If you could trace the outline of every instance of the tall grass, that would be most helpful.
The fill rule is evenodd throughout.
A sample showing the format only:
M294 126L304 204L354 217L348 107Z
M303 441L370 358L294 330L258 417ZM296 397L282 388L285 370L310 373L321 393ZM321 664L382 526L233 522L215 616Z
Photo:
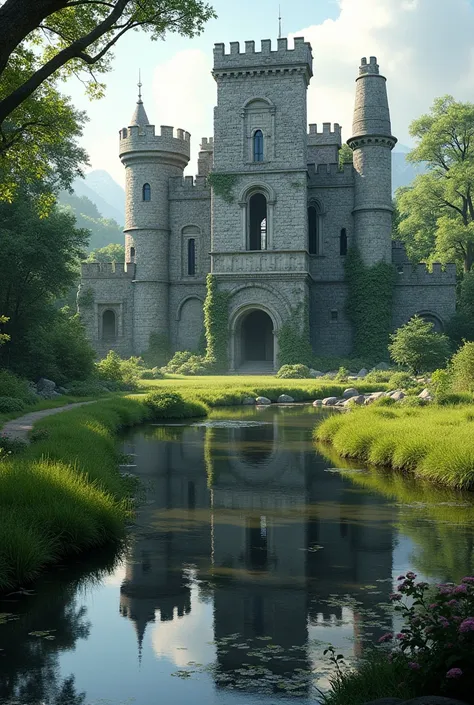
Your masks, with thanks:
M329 418L316 428L314 435L317 440L331 443L335 451L343 457L355 458L369 464L392 467L456 489L474 489L474 416L472 406L441 407L431 406L418 408L369 408L357 409L348 414Z

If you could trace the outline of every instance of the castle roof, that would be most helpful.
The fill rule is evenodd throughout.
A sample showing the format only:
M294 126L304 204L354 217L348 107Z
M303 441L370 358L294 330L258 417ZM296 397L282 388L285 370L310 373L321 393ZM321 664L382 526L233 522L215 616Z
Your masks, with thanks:
M128 126L136 126L143 127L150 124L144 106L142 99L141 92L142 83L139 77L138 89L139 88L138 98L136 106L130 122Z

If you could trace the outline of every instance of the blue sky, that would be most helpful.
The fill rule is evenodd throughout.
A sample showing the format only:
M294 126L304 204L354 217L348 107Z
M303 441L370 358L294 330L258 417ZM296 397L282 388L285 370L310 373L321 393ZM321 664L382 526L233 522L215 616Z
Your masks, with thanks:
M451 93L458 99L470 100L474 94L474 0L281 0L282 36L303 35L313 45L314 75L308 94L308 118L310 122L341 122L345 139L349 138L354 90L354 81L361 56L375 54L387 79L394 132L404 144L410 143L408 124L416 117L427 110L436 96ZM134 108L138 69L141 69L145 105L151 122L185 128L192 133L192 161L187 173L195 173L195 161L201 136L212 134L212 114L215 101L215 84L210 76L213 43L253 40L278 37L278 1L268 0L211 0L219 19L209 22L203 35L191 40L169 34L165 41L152 42L142 33L133 33L119 41L111 73L106 76L107 92L104 100L91 102L85 98L81 84L74 80L69 81L66 87L76 105L87 111L90 119L85 131L83 143L90 155L92 168L107 169L118 182L123 183L123 171L117 156L117 132L127 124Z

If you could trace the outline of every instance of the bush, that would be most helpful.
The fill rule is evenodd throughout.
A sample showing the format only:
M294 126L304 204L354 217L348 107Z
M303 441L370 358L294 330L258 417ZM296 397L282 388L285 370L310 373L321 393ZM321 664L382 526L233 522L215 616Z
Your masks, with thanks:
M109 351L106 357L96 364L96 373L101 380L123 384L129 389L133 389L136 383L144 370L144 362L142 358L133 356L127 359L121 359L119 355L113 351Z
M452 358L450 368L452 379L452 390L459 392L474 391L474 342L466 342Z
M203 356L191 355L192 356L176 370L177 374L190 375L192 376L209 374L213 366L209 359Z
M347 382L348 377L349 373L349 370L343 366L340 366L338 370L336 375L334 379L335 379L336 382Z
M392 370L380 370L372 369L366 376L363 381L371 383L388 383L393 374L394 374Z
M450 346L448 337L435 332L432 323L423 320L420 316L415 316L405 325L399 328L395 333L390 336L391 340L389 347L391 357L397 364L405 366L414 374L427 371L432 371L445 364L450 355Z
M405 389L405 390L417 387L417 383L409 373L401 371L392 373L388 381L390 386L396 389Z
M110 350L105 358L104 358L96 364L96 368L99 378L118 382L122 381L121 359L115 351Z
M305 379L311 377L310 372L310 368L305 365L301 364L297 364L293 365L283 365L279 370L276 375L277 378L282 379Z
M166 373L176 373L178 369L192 357L193 353L189 351L177 351L173 356L168 362L167 365L162 368L162 371Z
M0 413L11 413L22 412L25 408L25 403L21 399L10 397L4 396L0 396Z
M145 396L144 403L150 411L152 418L156 420L163 419L176 419L206 416L208 411L206 406L200 401L192 401L184 400L181 394L172 392L151 392Z
M100 383L95 380L89 380L87 381L76 381L70 382L67 386L67 391L68 395L82 397L99 396L108 392L103 383Z
M27 381L8 370L0 370L0 396L18 399L22 401L26 404L31 404L33 403L38 399L32 391Z
M380 397L380 398L375 400L371 405L377 407L391 406L395 404L396 403L395 399L392 398L388 396L384 397Z

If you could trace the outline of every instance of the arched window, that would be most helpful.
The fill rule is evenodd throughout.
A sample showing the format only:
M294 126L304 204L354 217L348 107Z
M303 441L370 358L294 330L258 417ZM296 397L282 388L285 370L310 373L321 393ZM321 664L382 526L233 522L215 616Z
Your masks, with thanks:
M151 188L149 183L145 183L143 186L142 191L142 195L143 201L151 201Z
M321 254L320 235L320 212L317 205L311 205L308 209L308 249L310 254L317 255Z
M249 228L248 237L248 250L263 250L267 249L267 201L265 197L262 193L256 193L251 196L249 202L249 217L248 224Z
M347 236L347 232L345 228L342 228L340 232L340 255L343 256L347 255L347 249L348 245Z
M187 248L188 248L187 259L187 271L188 275L194 276L196 273L196 253L195 242L196 242L194 238L189 238Z
M102 338L107 339L116 338L116 316L114 311L109 309L104 311L102 318Z
M263 134L261 130L256 130L253 137L253 162L262 162L264 158L264 141Z
M135 247L131 247L130 250L130 260L131 262L135 262Z

